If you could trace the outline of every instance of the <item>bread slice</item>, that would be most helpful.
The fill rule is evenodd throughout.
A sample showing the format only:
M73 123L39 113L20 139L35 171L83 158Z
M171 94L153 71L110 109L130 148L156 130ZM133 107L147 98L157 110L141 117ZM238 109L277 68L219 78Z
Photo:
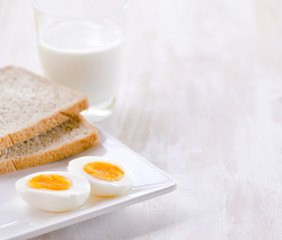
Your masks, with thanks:
M60 124L84 110L88 108L88 104L87 97L83 94L70 89L53 82L47 80L26 70L16 67L9 66L0 70L0 87L1 91L0 98L0 150L4 149L13 145L32 138Z
M0 174L3 174L21 169L32 167L55 161L80 152L97 144L99 140L97 128L95 128L81 116L70 118L69 120L54 128L31 139L0 151Z

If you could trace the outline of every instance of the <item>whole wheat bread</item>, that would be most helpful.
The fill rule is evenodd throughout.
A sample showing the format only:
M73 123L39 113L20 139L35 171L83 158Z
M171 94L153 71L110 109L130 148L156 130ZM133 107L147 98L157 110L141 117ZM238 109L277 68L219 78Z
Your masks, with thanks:
M88 104L87 97L83 94L70 89L53 82L47 80L26 70L13 66L0 69L0 85L1 89L0 100L0 150L4 149L18 143L28 140L60 124L72 117L79 114L83 110L88 109Z
M3 174L21 169L32 167L55 161L80 152L97 144L99 140L97 130L81 116L76 116L61 124L54 128L31 139L0 151L0 174Z

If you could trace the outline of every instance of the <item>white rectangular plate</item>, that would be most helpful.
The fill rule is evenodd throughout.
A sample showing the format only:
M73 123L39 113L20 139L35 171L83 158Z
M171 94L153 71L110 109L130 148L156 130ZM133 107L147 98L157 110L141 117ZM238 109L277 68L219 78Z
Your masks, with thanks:
M18 171L0 176L0 239L21 239L34 237L66 226L86 220L136 203L148 199L173 191L176 187L176 181L172 178L147 161L104 132L100 130L100 144L84 152L60 161L37 167ZM126 167L132 172L134 179L134 186L132 190L126 194L122 196L110 198L104 198L91 196L83 206L76 210L64 213L54 213L46 212L34 209L25 204L16 193L14 185L16 181L22 177L35 172L50 170L66 171L67 164L72 159L86 155L101 156L118 161Z

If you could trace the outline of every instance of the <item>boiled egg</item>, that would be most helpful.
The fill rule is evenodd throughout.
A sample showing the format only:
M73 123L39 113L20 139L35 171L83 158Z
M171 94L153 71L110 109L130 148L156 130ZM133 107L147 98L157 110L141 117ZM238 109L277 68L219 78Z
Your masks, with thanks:
M15 187L17 192L26 203L35 208L47 211L56 212L63 212L72 210L77 208L83 204L87 199L90 193L90 186L87 180L77 175L66 172L56 171L48 171L44 172L40 172L29 175L20 179L16 182Z
M130 172L125 167L118 163L102 157L87 156L85 157L78 158L69 162L67 169L68 169L68 172L80 175L89 181L91 188L91 193L95 195L102 196L115 196L124 193L129 190L132 186L132 177Z

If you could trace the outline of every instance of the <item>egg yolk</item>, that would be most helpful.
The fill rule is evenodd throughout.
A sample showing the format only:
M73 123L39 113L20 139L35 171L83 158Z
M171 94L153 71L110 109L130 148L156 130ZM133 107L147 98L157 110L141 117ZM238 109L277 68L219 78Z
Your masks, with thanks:
M116 181L121 179L124 175L124 174L123 170L116 165L110 163L98 162L92 162L84 165L84 171L89 174L96 178L103 180L110 181Z
M58 190L66 190L70 188L71 186L71 181L67 178L66 177L54 174L50 174L52 175L39 175L32 178L27 182L27 185L32 188L39 189Z

